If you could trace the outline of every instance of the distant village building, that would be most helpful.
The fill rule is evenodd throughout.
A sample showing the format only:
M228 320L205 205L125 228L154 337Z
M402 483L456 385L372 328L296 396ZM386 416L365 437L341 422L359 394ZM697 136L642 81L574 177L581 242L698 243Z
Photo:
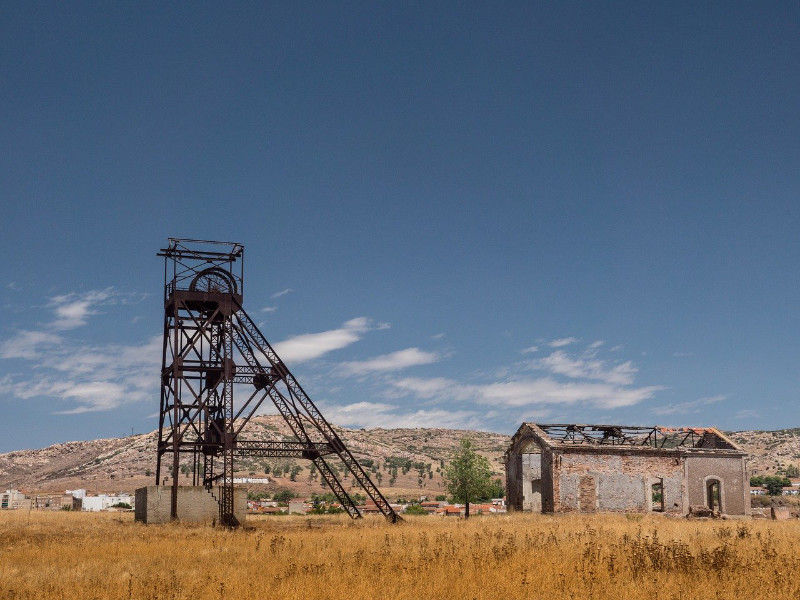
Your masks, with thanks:
M15 510L30 508L31 500L18 490L8 489L0 495L0 509Z
M37 494L31 498L32 507L39 510L63 510L61 509L71 510L73 505L73 496L68 493L63 494Z
M746 452L715 428L630 427L613 425L549 424L523 423L513 437L505 456L507 500L509 509L549 513L574 512L658 512L687 515L692 507L705 507L721 514L750 515L750 489L746 466Z
M233 481L234 484L269 484L271 479L264 477L265 478L248 477L243 477L239 478L234 478Z
M87 512L97 512L109 509L118 504L126 504L135 508L135 498L127 494L111 495L102 494L97 496L84 496L80 498L74 498L73 509Z

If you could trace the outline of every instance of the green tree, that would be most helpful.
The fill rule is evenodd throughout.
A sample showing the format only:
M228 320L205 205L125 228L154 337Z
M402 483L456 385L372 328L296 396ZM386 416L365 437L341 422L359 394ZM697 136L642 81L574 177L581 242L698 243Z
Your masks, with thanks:
M485 494L486 498L484 499L501 498L505 495L505 487L502 479L498 478L491 482Z
M469 438L462 438L458 449L445 469L444 476L447 489L457 502L465 502L465 518L469 518L469 503L487 494L491 483L491 469L488 459L476 453Z
M287 502L295 497L294 493L289 490L284 489L277 492L273 495L273 500L279 503L289 503Z
M767 493L771 496L780 496L784 487L791 487L791 482L787 477L773 476L768 476L763 478L763 487L767 489Z
M297 477L297 476L303 469L302 467L298 465L294 465L291 469L290 476L290 480L292 481L296 481Z
M791 477L796 478L800 477L800 470L797 465L791 464L786 469L785 473L787 477Z

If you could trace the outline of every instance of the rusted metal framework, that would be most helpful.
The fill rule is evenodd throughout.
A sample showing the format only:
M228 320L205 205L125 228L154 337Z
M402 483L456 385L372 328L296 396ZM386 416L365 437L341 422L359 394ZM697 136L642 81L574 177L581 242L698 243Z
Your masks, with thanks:
M204 485L219 503L220 524L232 527L239 525L234 515L233 479L236 459L247 457L307 459L315 464L322 478L351 517L358 518L362 515L327 461L336 456L385 517L393 522L400 519L332 427L325 419L242 306L244 282L244 247L236 243L170 238L168 246L157 254L165 259L164 284L164 318L159 429L157 453L156 484L162 484L162 471L170 470L172 490L172 517L177 518L179 472L182 456L190 458L193 485ZM267 399L271 400L294 434L296 441L286 442L247 440L240 437L244 427Z
M540 429L544 431L552 442L557 444L647 446L655 448L707 448L730 449L734 448L713 428L671 428L655 426L651 427L612 425L565 424L537 424Z

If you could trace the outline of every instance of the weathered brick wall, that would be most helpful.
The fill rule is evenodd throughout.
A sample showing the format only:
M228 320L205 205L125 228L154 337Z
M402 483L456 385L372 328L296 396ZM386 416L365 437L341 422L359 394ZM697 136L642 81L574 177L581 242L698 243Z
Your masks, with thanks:
M686 456L686 467L688 498L688 504L692 506L707 505L706 490L706 485L709 479L716 479L720 481L721 493L722 513L734 515L750 515L749 479L744 458L740 456L725 456L698 453Z
M523 504L522 481L522 455L518 453L511 453L506 456L506 490L508 507L514 510L522 510Z
M179 486L178 491L178 520L185 522L210 522L219 520L219 505L215 499L220 497L221 491L218 487L214 489L214 496L205 488L197 486ZM136 490L136 497L135 520L150 524L169 522L171 513L171 486L149 486ZM240 524L244 522L247 504L247 491L243 488L234 488L234 513Z
M547 448L543 448L541 457L542 481L542 511L546 513L551 513L557 510L556 505L556 500L559 494L557 478L554 477L554 453Z
M606 448L604 452L594 452L566 451L558 453L555 466L557 489L555 510L566 512L576 511L585 512L605 511L620 512L646 512L652 509L652 484L663 482L664 508L666 512L681 513L683 509L682 496L683 471L681 461L677 454L671 455L633 451L623 449L612 455Z

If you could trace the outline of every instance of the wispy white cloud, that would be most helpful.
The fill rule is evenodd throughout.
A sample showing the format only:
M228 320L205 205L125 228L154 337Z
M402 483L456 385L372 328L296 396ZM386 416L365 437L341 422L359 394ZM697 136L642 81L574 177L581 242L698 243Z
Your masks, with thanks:
M693 355L693 352L681 352L677 351L679 352L674 352L673 355L675 357L689 357Z
M275 306L264 306L260 311L260 312L267 313L275 312L278 308Z
M12 397L27 399L39 397L48 397L78 404L72 408L54 411L58 414L74 414L110 410L125 403L142 402L151 402L158 397L158 374L160 365L162 340L160 336L153 336L148 342L138 345L110 345L98 346L70 345L67 340L62 340L60 344L48 346L45 350L31 357L37 374L36 379L8 380L6 388Z
M82 293L73 293L52 297L50 306L54 309L56 318L52 323L53 327L63 330L72 329L86 324L88 316L97 314L96 307L107 303L115 298L116 294L113 288L107 288L103 290L94 290Z
M400 427L404 428L429 427L433 424L440 427L457 428L473 428L478 429L486 426L485 414L479 411L461 410L448 410L444 408L427 408L411 410L404 406L385 403L361 402L341 406L322 402L321 407L327 419L340 425L354 427Z
M5 387L10 397L21 399L47 397L74 404L72 408L54 411L60 415L109 410L124 403L148 400L158 396L158 373L161 357L161 338L157 335L143 345L109 345L91 346L69 337L69 331L86 324L90 316L98 313L99 307L117 304L131 304L141 301L146 295L123 294L110 287L105 289L59 295L51 298L47 306L54 313L47 330L26 330L17 332L13 337L0 342L0 359L23 359L28 361L28 375L6 376ZM61 333L52 333L53 328Z
M343 362L341 366L344 374L355 375L361 375L372 372L389 372L404 369L409 367L437 362L440 358L439 354L425 351L412 347L362 361Z
M59 344L63 341L62 337L58 335L41 331L32 331L24 330L18 332L14 337L0 342L0 359L34 359L40 356L43 351L49 348Z
M756 410L750 409L745 409L736 411L735 418L740 419L751 419L759 417L760 413Z
M14 291L19 291L21 290L21 286L19 286L16 282L12 281L6 285L7 290L8 289Z
M530 346L521 350L521 353L525 354L534 353L538 352L539 350L538 346Z
M273 346L276 352L287 364L294 364L311 360L318 358L330 352L344 348L358 341L372 328L371 320L365 317L359 317L349 320L337 329L315 333L302 334L277 343Z
M533 339L537 345L524 349L524 354L546 349L549 356L526 357L521 361L471 374L469 381L443 377L400 377L400 370L437 363L444 354L412 347L359 360L340 362L340 372L356 376L375 373L381 376L368 378L381 402L346 404L326 403L326 417L337 424L361 426L401 426L486 427L497 414L540 415L577 405L608 409L631 406L654 397L662 386L635 386L637 370L631 361L607 360L598 356L606 349L596 342L578 352L577 338L564 338L549 342ZM70 331L84 324L104 306L127 300L111 288L92 292L69 294L53 297L48 305L55 315L51 324L59 331L20 331L0 344L0 358L21 358L30 361L30 375L25 381L16 376L6 376L4 388L17 399L48 397L63 401L53 409L62 414L77 414L110 410L125 403L157 401L162 340L160 334L136 345L89 345L70 338ZM276 352L289 366L313 360L352 346L370 332L392 326L359 316L329 330L297 335L274 344ZM329 370L330 364L318 365ZM309 368L313 380L314 366Z
M126 400L127 390L122 384L105 381L95 381L93 382L75 384L62 392L61 397L67 400L74 400L80 403L77 407L56 412L55 414L79 414L89 412L104 411L114 409Z
M283 296L293 292L294 290L291 288L287 288L275 293L270 296L270 298L275 299Z
M611 409L632 406L654 397L657 392L666 388L658 385L635 386L637 369L631 361L620 362L601 359L598 355L603 344L594 342L581 352L569 353L561 349L554 350L546 357L529 360L495 370L494 376L483 377L484 381L467 383L440 377L425 378L413 377L394 378L389 380L390 387L384 395L388 398L411 396L430 404L449 403L463 403L512 408L517 412L540 414L549 406L570 406L582 404L602 409ZM557 340L562 347L576 342L575 337ZM530 369L548 372L543 377L530 377ZM528 348L523 352L531 352L539 348Z
M482 404L495 405L518 408L552 404L572 405L578 403L587 403L597 407L609 409L634 405L650 398L658 391L665 388L660 386L628 387L604 383L582 382L560 382L548 377L533 379L522 379L480 384L462 384L453 380L441 378L406 378L390 381L396 389L411 393L422 399L435 399L441 401L477 402Z
M657 407L653 409L654 414L659 415L669 415L680 414L699 413L706 406L722 402L727 398L723 395L717 395L709 397L705 397L694 400Z
M575 343L580 340L573 337L569 337L563 338L553 340L548 343L549 346L555 348L563 347Z
M429 399L436 398L440 400L470 399L469 394L466 392L467 386L463 386L456 381L442 377L426 378L408 377L406 378L392 380L390 383L401 395L411 393L421 399Z
M659 386L625 387L603 383L571 382L564 383L547 378L497 383L481 387L480 398L483 402L497 402L506 406L522 406L542 404L565 404L588 403L598 407L608 409L631 406L653 397L656 392L665 388Z
M54 312L55 319L49 325L60 330L69 330L85 325L88 321L88 317L99 313L98 307L119 304L136 304L148 296L147 294L134 294L121 292L112 287L99 290L92 290L85 292L75 292L51 297L48 305Z
M432 334L431 339L437 340L442 339L444 338L446 334L444 333L439 333L434 335L433 336Z
M632 383L637 370L631 361L612 365L605 361L597 358L595 353L591 351L579 356L571 356L562 350L558 350L543 358L534 360L529 363L530 368L546 370L554 374L576 379L591 379L619 385L628 385Z

